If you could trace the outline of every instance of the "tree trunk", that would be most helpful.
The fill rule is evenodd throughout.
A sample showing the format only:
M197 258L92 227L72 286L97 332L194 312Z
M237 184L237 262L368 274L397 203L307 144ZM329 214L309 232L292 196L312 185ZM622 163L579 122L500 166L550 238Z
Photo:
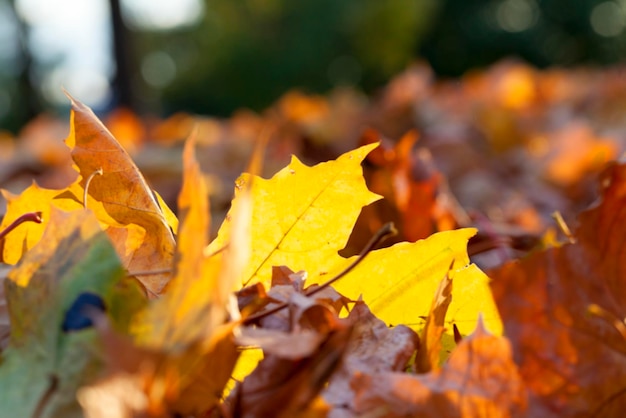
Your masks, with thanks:
M116 71L112 82L112 86L114 94L114 105L126 107L137 112L137 103L131 80L132 80L134 72L132 48L132 36L130 31L123 20L120 4L120 0L109 0L111 12L111 16L113 40L113 53L116 66Z

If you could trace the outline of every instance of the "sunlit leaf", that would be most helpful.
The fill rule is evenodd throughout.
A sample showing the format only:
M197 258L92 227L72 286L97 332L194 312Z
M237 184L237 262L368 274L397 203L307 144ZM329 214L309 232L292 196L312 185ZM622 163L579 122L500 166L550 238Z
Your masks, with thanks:
M375 144L357 149L342 156L336 160L308 167L294 157L289 165L268 180L255 177L251 190L254 207L251 226L252 236L252 253L241 279L241 286L259 282L269 287L272 266L286 265L295 271L304 270L311 274L320 275L329 271L343 260L337 254L345 245L361 208L377 199L376 195L368 191L362 176L361 162L369 151L374 148ZM215 250L227 244L229 240L228 232L229 222L227 218L211 248ZM237 182L237 190L243 190L251 179L249 175L243 175ZM234 203L239 199L237 194Z
M124 266L132 272L162 271L156 274L143 274L140 279L150 295L158 295L170 279L170 274L165 271L170 269L175 245L172 228L177 226L176 218L160 197L148 187L143 177L129 156L97 118L90 109L78 101L72 100L71 132L65 142L71 149L73 158L80 175L76 181L63 190L45 189L33 184L18 196L2 192L8 202L7 214L0 225L0 230L25 212L42 212L43 224L24 224L8 235L3 242L1 256L3 261L13 264L20 260L26 251L34 246L40 239L52 207L67 210L79 210L85 206L93 210L101 224L111 239ZM85 200L85 186L89 179L88 193ZM93 175L100 169L104 170L102 175Z
M174 253L175 243L171 227L154 194L128 154L87 106L71 98L72 109L70 133L65 142L72 149L72 157L82 178L81 186L85 186L84 182L98 170L102 170L102 175L93 177L88 190L90 196L102 204L108 215L121 225L135 224L146 231L143 241L133 252L132 260L128 268L132 271L141 270L159 270L171 268L171 258ZM171 277L166 274L142 275L141 280L150 291L159 294Z

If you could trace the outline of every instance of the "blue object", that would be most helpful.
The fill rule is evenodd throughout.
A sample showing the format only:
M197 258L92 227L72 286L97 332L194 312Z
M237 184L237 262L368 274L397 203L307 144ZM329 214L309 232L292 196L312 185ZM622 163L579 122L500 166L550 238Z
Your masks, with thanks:
M100 312L106 312L106 307L102 298L97 294L85 292L80 294L73 303L66 313L62 325L63 332L78 331L93 326L93 322L89 315L89 310L96 310Z

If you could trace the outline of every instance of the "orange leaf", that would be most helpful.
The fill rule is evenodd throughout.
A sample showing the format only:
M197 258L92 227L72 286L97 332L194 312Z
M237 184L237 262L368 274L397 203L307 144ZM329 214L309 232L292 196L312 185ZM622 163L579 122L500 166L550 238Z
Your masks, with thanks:
M445 318L450 304L452 300L452 293L453 281L448 274L440 283L435 294L421 337L422 346L418 352L416 360L416 367L418 372L426 372L438 369L440 360L440 352L442 347L442 343L441 339L445 331Z
M222 275L231 261L229 248L212 255L205 255L210 220L207 187L194 153L195 139L193 134L187 142L183 154L184 179L179 199L180 209L184 217L180 225L175 260L175 271L163 297L154 301L135 323L135 340L138 350L149 350L159 353L162 357L156 365L154 391L161 384L168 388L169 396L163 401L168 410L184 415L204 413L216 405L237 361L239 354L235 347L233 334L234 322L224 324L230 287ZM232 247L236 247L241 243L233 237ZM240 223L236 216L232 220L232 224Z
M621 416L626 407L626 354L626 334L622 320L626 315L626 267L624 263L626 214L626 165L622 164L607 169L602 183L604 187L602 203L580 215L580 225L574 233L577 242L535 253L520 261L509 263L493 273L492 287L506 330L512 342L521 373L534 395L532 406L537 413L549 410L560 416Z
M451 355L448 363L440 370L423 375L412 375L399 372L356 375L351 384L357 393L354 400L355 411L358 416L371 414L376 416L395 417L417 416L422 417L456 417L463 418L486 417L506 417L519 416L525 410L526 404L525 391L513 360L510 345L506 339L488 334L480 321L476 331L470 336L464 339Z
M72 157L78 168L82 178L81 185L98 170L102 170L103 174L92 179L88 192L96 201L101 202L108 215L121 225L135 224L147 231L142 243L134 252L128 269L132 271L170 269L175 247L175 240L166 214L140 172L128 154L88 107L70 97L72 107L71 120L71 131L65 143L72 149ZM159 294L169 280L169 274L160 274L141 276L142 283L153 293Z

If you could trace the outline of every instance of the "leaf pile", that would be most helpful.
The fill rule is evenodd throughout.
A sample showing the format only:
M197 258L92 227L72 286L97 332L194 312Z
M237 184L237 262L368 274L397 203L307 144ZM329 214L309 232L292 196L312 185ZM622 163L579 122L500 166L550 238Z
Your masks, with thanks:
M0 299L0 416L53 417L265 417L359 417L559 417L620 417L626 406L626 339L623 254L626 165L612 161L624 147L617 134L626 85L617 70L538 71L514 62L504 62L483 73L469 74L458 83L435 82L427 68L418 64L397 77L377 99L366 105L350 92L336 92L327 99L290 92L263 116L242 112L228 120L198 119L196 131L181 146L182 164L172 162L179 144L165 139L186 136L192 119L178 114L151 131L156 142L143 145L138 137L116 140L130 132L111 118L111 134L87 107L72 99L68 160L57 147L37 156L56 173L46 187L33 183L14 193L3 191L8 207L0 225L3 290ZM175 167L163 177L182 176L180 194L161 198L143 177L160 182L148 160L169 149L159 167ZM399 234L381 247L355 256L389 219L399 227ZM261 178L256 145L270 138L265 167L273 176ZM551 212L561 210L573 231L560 221L560 240ZM251 158L248 173L239 176L238 164ZM303 155L307 161L331 160L310 166L289 154ZM470 261L469 253L487 269L489 277ZM574 215L595 199L595 203L574 222ZM177 201L177 219L166 203Z
M2 237L2 261L17 264L4 282L11 328L9 345L2 353L0 381L5 389L0 395L0 409L16 416L105 416L111 408L119 416L170 416L176 414L199 416L279 416L343 414L350 416L385 408L402 411L407 401L375 402L361 380L415 369L417 381L435 379L439 373L463 373L452 363L440 371L440 360L453 348L452 323L465 336L473 331L482 312L485 325L499 333L501 327L485 274L470 264L464 247L475 230L448 231L415 243L403 243L369 253L364 259L340 256L362 207L379 198L368 190L361 174L361 162L376 145L364 146L328 162L310 168L296 159L268 180L247 173L236 181L236 194L229 213L216 238L209 243L208 188L194 156L195 140L190 137L183 153L184 180L178 203L181 220L179 224L163 201L149 189L132 160L87 107L72 100L72 129L67 140L79 177L62 190L43 189L34 183L20 195L6 194L9 204L0 231L32 212L41 213L42 223L24 222ZM355 268L331 288L322 284L354 264ZM446 303L432 302L443 278L446 284ZM492 338L484 330L459 344L471 347L475 338ZM226 386L233 372L241 378L227 396ZM254 367L254 348L262 350L263 359ZM451 282L460 291L450 304ZM437 402L433 387L424 403ZM175 240L171 228L178 226Z

